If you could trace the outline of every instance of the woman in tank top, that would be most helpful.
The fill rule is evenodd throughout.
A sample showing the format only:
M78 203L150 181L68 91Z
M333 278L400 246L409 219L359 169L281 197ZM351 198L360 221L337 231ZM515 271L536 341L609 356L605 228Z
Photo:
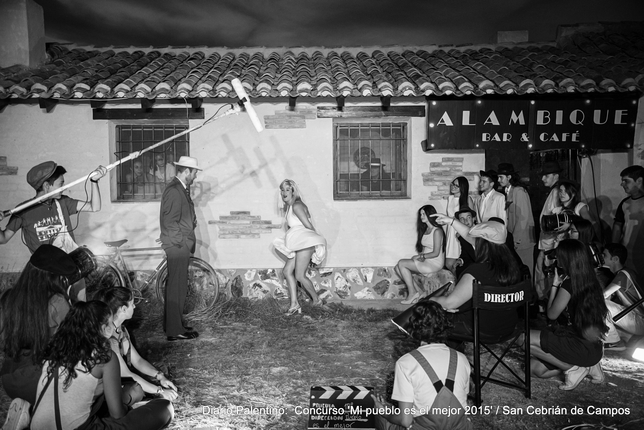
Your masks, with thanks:
M155 399L135 409L128 411L121 401L121 381L118 359L111 349L108 339L113 335L114 328L112 314L106 303L96 301L79 302L74 305L47 347L42 373L38 385L35 404L33 408L31 426L32 430L95 429L128 429L147 430L160 429L168 425L174 414L172 403L165 399ZM107 404L109 417L104 417L97 414L104 400Z

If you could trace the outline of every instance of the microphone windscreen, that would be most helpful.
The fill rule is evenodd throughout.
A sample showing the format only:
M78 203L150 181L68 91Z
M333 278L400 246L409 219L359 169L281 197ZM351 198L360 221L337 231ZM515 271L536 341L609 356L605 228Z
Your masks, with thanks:
M242 85L241 81L237 78L232 79L232 85L238 97L243 104L255 128L259 132L263 131L263 126L257 114L251 104L248 96Z

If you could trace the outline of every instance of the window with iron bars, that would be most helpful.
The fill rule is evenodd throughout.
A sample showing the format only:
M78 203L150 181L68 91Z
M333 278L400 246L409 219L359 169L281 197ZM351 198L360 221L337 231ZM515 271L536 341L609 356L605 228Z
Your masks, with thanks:
M184 135L151 150L132 160L127 161L116 168L116 182L117 188L116 201L152 201L160 199L166 184L175 176L176 170L173 162L178 160L182 155L189 155L189 135ZM142 150L179 133L188 129L187 125L147 124L145 125L116 125L116 158L121 159L133 152Z
M404 122L338 122L334 122L334 200L384 199L408 198L407 171L408 124Z

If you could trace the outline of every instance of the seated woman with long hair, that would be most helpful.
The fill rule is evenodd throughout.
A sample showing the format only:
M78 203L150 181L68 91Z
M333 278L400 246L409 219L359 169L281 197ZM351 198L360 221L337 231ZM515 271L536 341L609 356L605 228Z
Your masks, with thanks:
M113 334L109 339L111 347L118 359L122 378L131 378L135 383L124 383L124 402L131 405L143 399L144 393L151 395L156 395L169 400L174 400L177 396L177 388L161 371L157 369L140 355L132 343L127 328L123 325L124 321L132 318L135 307L134 298L132 290L122 287L101 288L93 299L106 303L112 312L114 329ZM142 374L157 381L158 385L141 376Z
M464 270L452 292L446 296L434 297L430 299L440 303L445 310L452 311L453 333L464 335L472 335L473 331L472 305L473 287L473 282L476 281L486 286L504 287L517 284L521 281L522 277L519 265L506 245L507 231L504 225L500 222L492 220L476 225L470 229L459 221L444 215L435 215L437 222L442 225L451 225L460 235L470 240L474 237L476 261ZM485 334L491 341L503 338L514 331L518 318L516 310L500 311L491 311L481 310L479 315L481 333Z
M408 298L400 303L405 304L415 304L421 297L421 293L416 289L413 279L413 274L421 274L426 275L441 270L444 266L445 259L444 248L444 234L443 230L430 216L437 213L435 209L432 205L425 205L419 209L416 222L417 238L415 247L418 254L408 259L403 259L399 260L394 269L395 273L403 280L408 289Z
M572 390L589 374L593 383L602 383L604 378L600 363L603 353L602 341L608 330L606 319L608 312L599 283L590 261L586 247L582 242L574 239L567 239L560 242L557 248L557 267L553 283L549 296L546 313L549 319L556 320L566 311L568 315L568 324L563 326L559 325L546 330L531 330L530 351L533 357L531 361L531 372L538 377L547 378L559 375L563 370L566 382L558 387L563 390Z
M121 401L121 380L118 360L115 353L111 350L109 339L114 331L112 313L105 303L97 301L79 302L74 305L47 347L42 374L38 384L37 399L33 408L31 428L37 430L78 429L130 429L145 430L160 429L168 425L174 414L172 403L165 399L156 399L129 411ZM107 404L109 416L103 416L100 412L104 400Z
M44 244L39 247L31 257L14 286L2 295L0 307L0 323L5 357L0 373L3 386L10 398L27 400L32 405L35 400L36 388L40 374L44 350L70 309L69 298L65 290L68 285L66 277L74 274L79 270L69 255L55 246Z

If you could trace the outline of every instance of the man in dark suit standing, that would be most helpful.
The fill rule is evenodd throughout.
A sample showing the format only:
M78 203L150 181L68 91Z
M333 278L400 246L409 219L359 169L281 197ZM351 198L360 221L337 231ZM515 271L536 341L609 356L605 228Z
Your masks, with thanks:
M194 205L190 196L189 187L196 178L198 171L202 170L198 165L197 158L182 156L176 163L176 175L168 184L163 193L160 208L160 226L161 232L160 241L167 256L168 268L168 276L165 293L165 330L168 341L185 340L193 339L198 337L198 333L189 327L185 327L182 320L183 310L187 294L189 259L195 250L196 242L195 229L197 224Z

